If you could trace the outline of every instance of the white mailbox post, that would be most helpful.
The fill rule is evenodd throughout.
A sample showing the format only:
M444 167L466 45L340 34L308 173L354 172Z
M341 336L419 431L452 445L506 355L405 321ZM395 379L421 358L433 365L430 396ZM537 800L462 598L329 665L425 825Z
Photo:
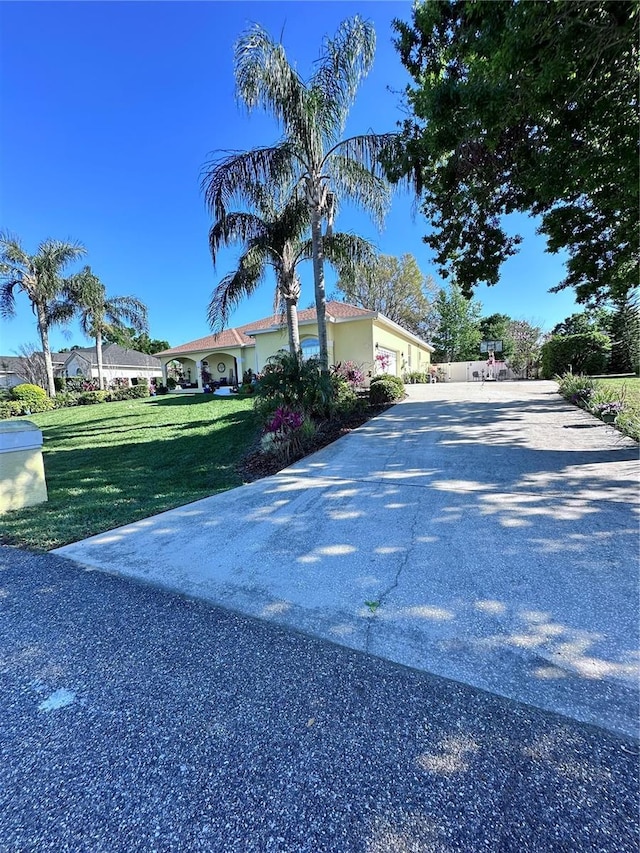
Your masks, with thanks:
M0 424L0 513L48 501L42 453L43 438L41 430L32 422L24 420L2 420Z

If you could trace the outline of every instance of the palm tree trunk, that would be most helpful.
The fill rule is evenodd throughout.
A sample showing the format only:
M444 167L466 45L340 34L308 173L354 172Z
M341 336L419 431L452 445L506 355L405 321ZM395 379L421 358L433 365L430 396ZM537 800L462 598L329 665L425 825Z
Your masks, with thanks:
M326 322L326 298L324 276L324 251L323 246L321 213L318 205L312 204L311 209L311 230L315 294L319 347L319 358L322 372L328 372L329 361Z
M99 389L104 390L103 364L102 345L102 334L98 331L96 334L96 352L98 373Z
M48 390L50 397L55 397L56 393L53 370L52 360L48 335L48 326L44 306L36 303L37 324L41 340L47 378Z
M297 311L297 299L288 298L285 300L287 321L289 336L289 345L291 354L294 355L298 353L300 349L299 333Z

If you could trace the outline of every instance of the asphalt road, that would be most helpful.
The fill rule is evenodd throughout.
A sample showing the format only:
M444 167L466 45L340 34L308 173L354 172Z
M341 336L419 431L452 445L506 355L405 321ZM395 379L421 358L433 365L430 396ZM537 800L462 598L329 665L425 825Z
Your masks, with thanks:
M55 555L34 555L0 547L0 850L15 853L129 853L163 851L227 853L477 853L577 852L636 853L639 842L637 826L638 748L637 741L449 680L135 581L92 571Z

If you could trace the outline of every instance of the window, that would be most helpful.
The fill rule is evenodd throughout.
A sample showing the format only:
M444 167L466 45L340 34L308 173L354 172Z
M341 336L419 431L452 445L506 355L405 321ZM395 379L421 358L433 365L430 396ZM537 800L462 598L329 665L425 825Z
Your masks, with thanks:
M319 356L320 353L319 342L318 338L307 338L301 341L301 347L303 359L307 360L310 358Z

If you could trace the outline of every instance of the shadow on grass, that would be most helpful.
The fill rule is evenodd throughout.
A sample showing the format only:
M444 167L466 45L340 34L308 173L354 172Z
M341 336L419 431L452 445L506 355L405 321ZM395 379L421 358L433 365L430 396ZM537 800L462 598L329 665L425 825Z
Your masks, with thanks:
M40 550L47 550L241 485L242 479L235 467L255 438L256 424L252 411L227 412L219 419L217 429L205 434L201 431L212 424L207 420L171 425L172 431L179 430L180 434L157 439L155 425L140 426L141 441L79 448L60 446L69 432L63 427L46 429L48 442L59 445L43 455L49 498L47 503L6 514L2 519L0 542ZM80 430L80 436L105 434L105 428L98 430ZM120 427L120 431L136 431L136 427Z

